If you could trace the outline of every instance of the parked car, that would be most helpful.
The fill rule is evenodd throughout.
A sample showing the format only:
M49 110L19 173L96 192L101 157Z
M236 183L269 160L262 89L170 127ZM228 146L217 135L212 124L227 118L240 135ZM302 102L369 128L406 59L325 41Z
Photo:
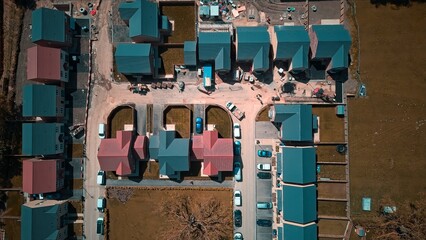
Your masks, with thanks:
M241 139L241 131L240 124L238 123L234 123L233 128L234 137L239 139L240 137Z
M102 124L99 124L98 134L100 139L104 139L106 135L105 134L105 124L101 123Z
M258 174L257 172L257 177L260 179L271 179L271 177L272 177L270 173L264 172L259 172Z
M260 157L264 157L268 158L272 156L272 152L268 150L258 150L258 156Z
M240 210L235 210L234 213L234 223L235 227L241 227L242 225L242 214Z
M234 193L234 200L235 206L241 206L242 204L241 192L238 190L237 189Z
M266 227L270 227L272 226L272 222L271 220L263 219L258 219L257 222L256 222L258 226Z
M103 235L104 233L104 219L100 217L97 220L97 222L96 227L97 225L96 231L98 235Z
M103 197L99 197L97 201L97 209L101 212L103 212L106 205L106 199Z
M242 233L238 232L237 231L234 235L234 240L242 240L243 238L243 237Z
M235 162L234 165L234 176L236 181L242 181L242 175L241 164L239 162Z
M234 153L236 156L240 156L241 154L241 142L239 141L235 141L234 144Z
M197 117L196 120L196 128L195 126L196 133L201 134L203 131L203 119L201 117Z
M275 238L277 235L277 229L273 229L272 234Z
M97 184L101 185L105 185L105 172L100 170L99 172L98 170L97 179Z
M257 208L260 209L271 209L273 206L272 202L257 202Z
M257 163L257 168L258 170L269 171L271 170L271 164L267 163L259 163L258 165Z

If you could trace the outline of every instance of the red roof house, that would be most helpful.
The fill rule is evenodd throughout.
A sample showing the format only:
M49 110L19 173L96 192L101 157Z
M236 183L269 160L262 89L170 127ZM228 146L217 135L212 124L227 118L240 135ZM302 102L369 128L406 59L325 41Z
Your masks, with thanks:
M37 194L55 192L63 188L64 184L64 169L62 166L63 159L51 159L47 160L37 159L28 159L23 161L23 191L30 194Z
M144 160L147 158L147 154L146 151L148 138L145 136L137 136L137 137L134 144L134 148L136 153L140 160Z
M218 133L215 129L214 131L204 131L202 135L198 135L193 137L193 149L194 156L198 159L204 159L204 166L203 173L210 176L216 176L220 172L229 171L233 171L233 160L234 156L233 151L233 140L230 138L218 138Z
M39 82L46 83L53 83L59 81L68 82L68 54L61 49L45 47L38 45L27 49L27 79Z
M102 139L99 147L98 154L98 159L100 166L101 170L106 171L116 171L116 175L127 175L131 174L134 170L135 165L130 151L132 142L133 131L117 131L116 138Z

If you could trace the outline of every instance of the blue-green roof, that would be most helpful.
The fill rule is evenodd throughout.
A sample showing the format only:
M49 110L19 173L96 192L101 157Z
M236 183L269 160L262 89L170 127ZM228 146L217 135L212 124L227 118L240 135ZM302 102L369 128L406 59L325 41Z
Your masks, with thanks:
M208 62L214 62L214 67L217 72L222 70L229 71L231 68L231 43L230 34L227 32L200 32L198 41L199 55L199 60L203 62L203 61Z
M280 212L282 212L283 208L283 203L282 198L283 200L282 190L277 190L276 194L277 196L277 210Z
M115 60L118 71L125 74L137 74L152 75L154 66L153 61L153 51L151 45L146 43L141 44L123 43L118 43L115 53Z
M287 147L287 146L283 148L283 155L284 159L283 166L283 179L285 183L305 184L312 183L316 182L316 162L315 147Z
M303 187L301 186L297 186L283 185L283 216L284 220L297 223L304 224L311 222L316 221L317 217L316 193L316 189L315 185L311 185Z
M253 70L257 72L262 71L267 71L269 68L269 66L270 37L266 27L237 27L237 61L249 61L253 63Z
M277 39L276 60L290 60L292 70L304 70L308 69L308 57L309 53L310 41L308 33L303 26L276 26L274 27Z
M136 0L133 2L122 2L119 6L119 12L122 19L129 22L129 29L130 27L129 36L132 38L143 37L147 37L153 40L158 40L160 36L159 27L159 9L157 3L151 1L145 0Z
M59 209L58 205L43 206L37 207L29 207L25 205L21 205L21 239L30 240L54 240L58 239L58 235L63 233L59 227L58 229L58 224L57 213Z
M22 154L27 155L50 155L57 154L58 150L56 150L57 134L56 123L23 123L22 128Z
M206 17L210 16L210 7L207 5L202 5L204 6L200 6L199 11L199 15L202 16L206 16Z
M59 43L67 43L65 24L67 18L64 12L56 10L45 8L40 8L32 11L32 29L31 38L32 42L43 41L47 41Z
M278 152L276 156L277 162L277 169L276 171L278 176L281 176L282 172L282 168L283 156L281 152Z
M277 232L278 232L277 235L277 239L280 240L284 240L283 229L283 227L278 227Z
M197 61L196 54L197 46L197 42L195 41L185 41L184 44L184 61L185 65L194 66L196 65Z
M167 16L163 15L162 17L161 15L161 29L165 31L169 31L170 29L170 24L169 20Z
M24 86L23 91L23 111L22 115L25 117L57 117L56 108L57 110L57 87L53 85L36 85L33 84Z
M160 144L159 135L152 135L149 139L149 152L150 158L154 159L158 159L158 155Z
M179 172L185 171L189 171L189 159L190 139L176 138L176 131L165 131L163 130L159 132L159 141L160 145L159 148L158 157L160 168L160 174L169 176L173 177L179 174Z
M286 141L312 141L313 137L312 116L312 106L305 104L274 104L275 118L273 122L282 123L281 130L281 140Z
M316 224L312 224L305 226L301 226L289 224L284 223L284 239L288 239L290 240L294 239L301 240L308 240L317 239L318 237L317 230L317 226Z
M313 25L312 29L315 33L318 41L318 45L316 49L312 49L313 54L312 58L323 59L327 59L331 58L331 69L340 69L348 67L348 56L350 48L352 41L349 32L345 29L343 25Z

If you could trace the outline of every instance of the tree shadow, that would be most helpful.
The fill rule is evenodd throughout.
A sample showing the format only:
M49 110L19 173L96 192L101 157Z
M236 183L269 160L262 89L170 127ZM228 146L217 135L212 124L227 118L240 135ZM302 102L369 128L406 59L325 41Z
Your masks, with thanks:
M30 9L32 10L36 9L36 1L34 0L16 0L14 1L17 6L21 8Z

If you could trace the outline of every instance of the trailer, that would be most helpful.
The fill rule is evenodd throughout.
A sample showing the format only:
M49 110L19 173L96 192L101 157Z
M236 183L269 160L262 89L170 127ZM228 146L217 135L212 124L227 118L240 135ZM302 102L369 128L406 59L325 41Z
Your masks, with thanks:
M230 101L226 103L226 107L238 120L242 120L244 118L245 114L244 112L239 109Z

